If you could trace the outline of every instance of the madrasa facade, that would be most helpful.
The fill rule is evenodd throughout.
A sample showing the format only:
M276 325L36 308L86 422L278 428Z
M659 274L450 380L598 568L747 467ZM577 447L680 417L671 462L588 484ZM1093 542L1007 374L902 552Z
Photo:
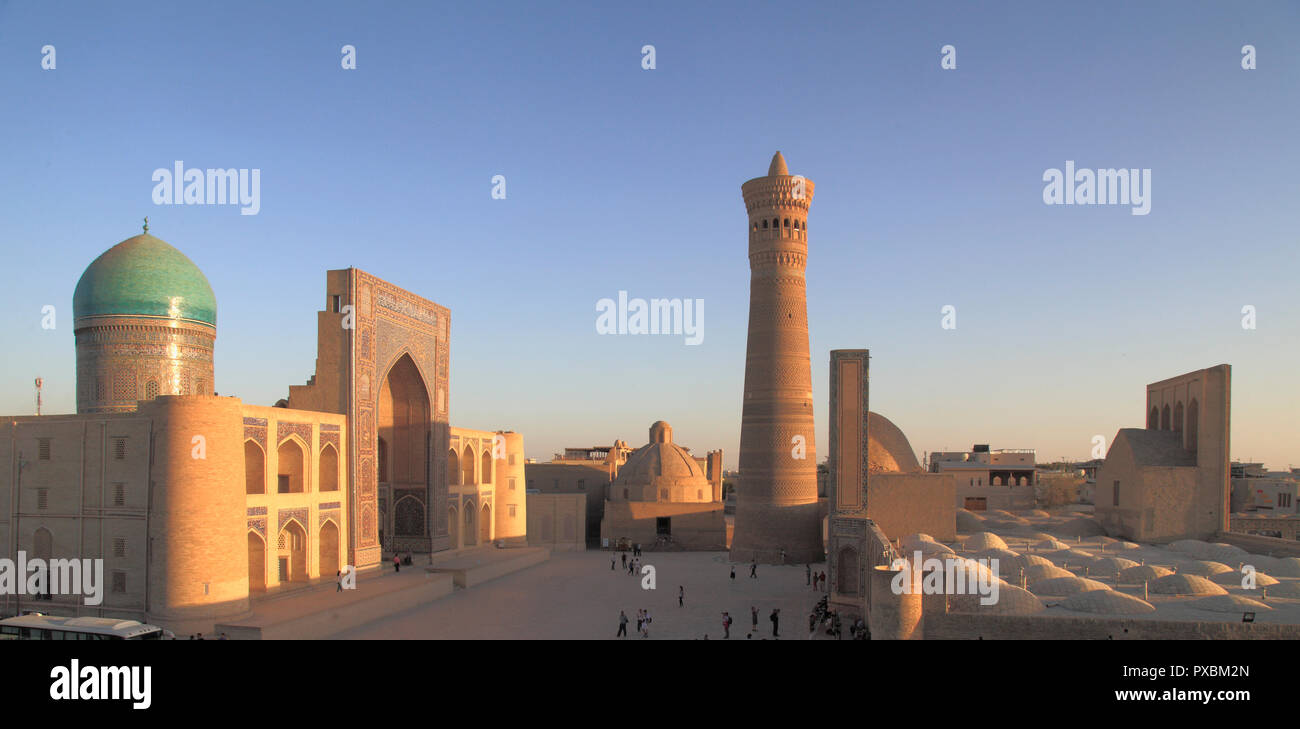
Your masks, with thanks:
M113 246L90 264L75 288L76 414L5 417L0 424L0 458L9 466L0 477L0 554L12 560L103 560L102 601L92 607L82 596L51 590L41 599L20 589L2 590L0 614L28 611L136 619L187 632L249 614L257 595L296 583L331 581L349 564L360 571L380 567L385 552L441 553L491 543L526 544L523 436L513 432L457 429L449 425L449 310L356 268L327 271L324 309L317 312L318 346L315 374L274 406L253 405L215 392L214 354L217 337L217 300L203 272L179 250L150 234L146 232Z

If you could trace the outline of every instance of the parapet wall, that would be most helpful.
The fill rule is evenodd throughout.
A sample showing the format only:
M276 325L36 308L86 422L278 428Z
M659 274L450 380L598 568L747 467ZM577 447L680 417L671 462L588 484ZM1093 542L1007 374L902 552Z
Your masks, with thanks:
M1277 557L1300 557L1300 542L1291 540L1265 536L1244 534L1235 532L1226 532L1216 535L1215 540L1244 549L1251 553L1262 554Z

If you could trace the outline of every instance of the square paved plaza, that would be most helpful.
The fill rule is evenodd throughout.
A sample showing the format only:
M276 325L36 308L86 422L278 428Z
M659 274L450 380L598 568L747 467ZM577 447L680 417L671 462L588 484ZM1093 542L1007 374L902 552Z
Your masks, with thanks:
M556 553L546 562L469 589L459 589L451 596L333 636L346 639L616 639L620 609L629 615L628 640L644 640L636 634L636 610L648 609L652 618L648 639L723 639L721 612L728 611L732 616L731 640L772 638L771 611L780 609L780 639L808 640L808 617L822 594L806 584L805 566L757 566L758 578L750 578L750 564L736 564L736 577L732 581L726 552L674 552L644 553L642 563L655 568L656 590L642 590L642 575L629 575L615 552L593 551ZM751 629L751 607L759 608L758 631ZM678 608L678 585L685 588L685 606ZM825 571L825 563L812 565L816 572ZM614 571L610 569L611 556L616 560Z

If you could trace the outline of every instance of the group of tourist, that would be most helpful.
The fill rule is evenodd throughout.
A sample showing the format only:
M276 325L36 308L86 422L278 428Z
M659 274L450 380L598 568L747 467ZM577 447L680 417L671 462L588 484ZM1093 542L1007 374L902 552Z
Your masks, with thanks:
M611 556L610 570L617 570L620 561L630 576L638 574L641 566L640 549L634 545L631 559L625 550L618 559ZM651 620L649 611L645 609L638 609L636 615L636 631L644 638L648 637ZM806 581L815 590L824 589L825 573L814 574L809 563L806 567ZM767 618L771 624L771 638L780 638L780 608L773 608ZM751 629L745 638L750 639L758 637L760 612L757 606L751 605ZM631 621L624 610L620 610L616 637L626 637L628 633L628 626ZM730 630L734 622L729 612L723 611L721 615L724 638L730 639ZM684 586L678 585L678 607L684 607ZM756 561L750 561L750 579L758 579ZM734 584L736 571L734 563L730 568L730 578ZM708 635L704 634L704 639L708 639Z
M623 552L621 556L623 566L629 575L635 575L639 573L641 565L641 561L639 556L640 552L639 549L635 549L633 558L629 560L627 552ZM616 569L616 560L611 556L611 571Z
M644 609L638 609L636 621L637 621L636 630L643 638L648 638L649 628L651 621L651 617L649 611ZM619 627L616 637L626 637L629 619L624 611L620 610Z
M826 575L824 571L818 573L814 573L810 564L806 564L806 584L811 586L814 591L818 591L825 592L826 588Z

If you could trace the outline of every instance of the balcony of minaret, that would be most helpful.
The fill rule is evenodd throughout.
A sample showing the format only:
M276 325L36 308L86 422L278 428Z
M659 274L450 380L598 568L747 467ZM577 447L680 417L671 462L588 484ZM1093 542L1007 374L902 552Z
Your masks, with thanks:
M806 241L807 221L799 218L783 218L775 217L751 220L750 228L750 241L786 239Z

